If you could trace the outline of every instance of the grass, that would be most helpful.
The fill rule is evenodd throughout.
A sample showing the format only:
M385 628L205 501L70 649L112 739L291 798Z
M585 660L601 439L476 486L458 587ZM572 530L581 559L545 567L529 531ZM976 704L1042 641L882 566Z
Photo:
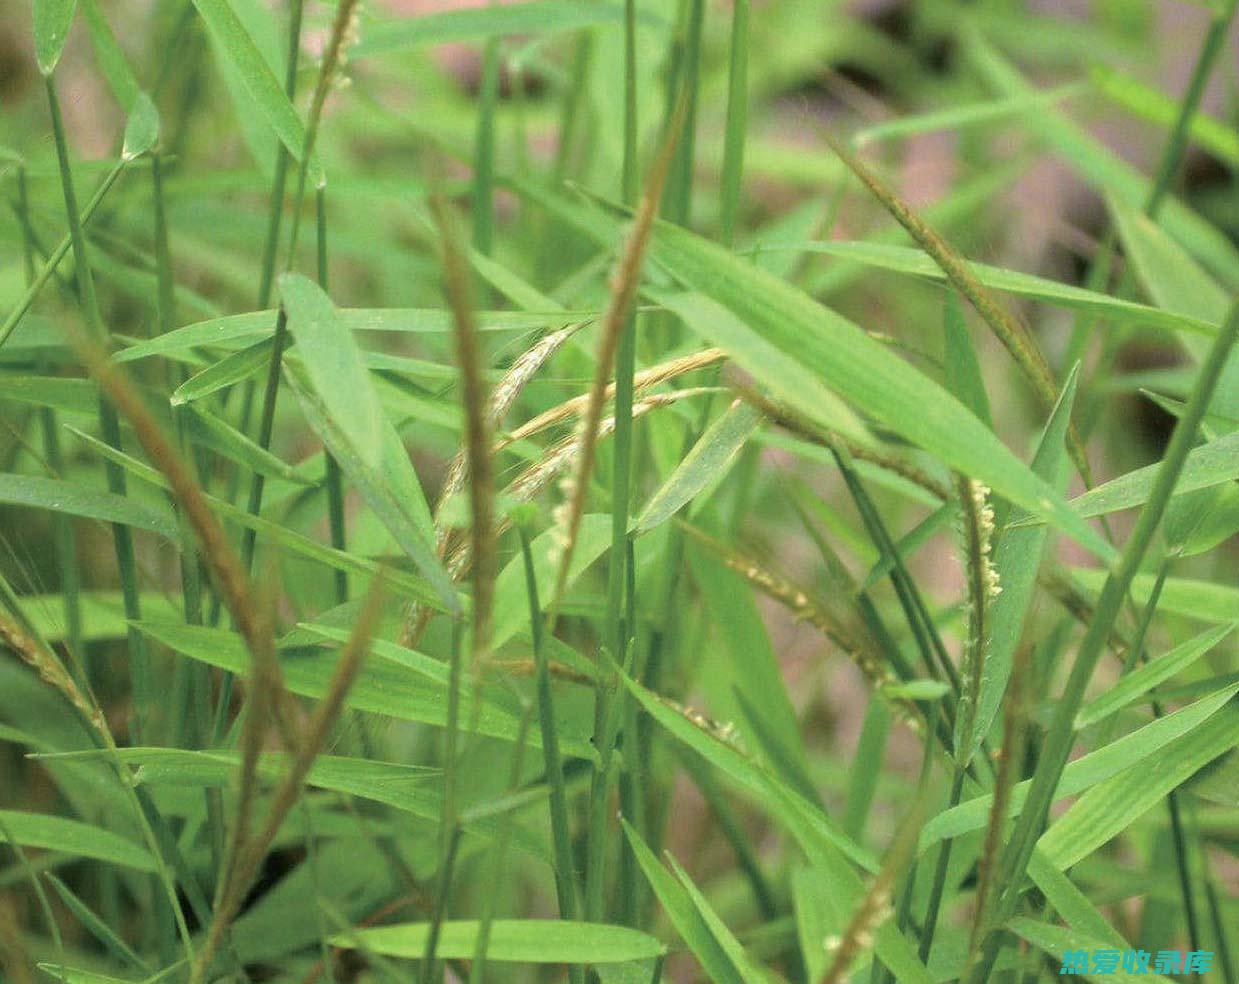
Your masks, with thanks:
M0 243L0 980L19 982L497 981L977 984L1057 979L1068 950L1208 951L1207 980L1239 984L1239 694L1235 533L1239 533L1239 238L1233 48L1237 5L1104 8L1070 21L1004 4L917 3L883 19L817 0L573 3L539 0L401 15L380 4L181 0L145 6L38 0L3 25Z

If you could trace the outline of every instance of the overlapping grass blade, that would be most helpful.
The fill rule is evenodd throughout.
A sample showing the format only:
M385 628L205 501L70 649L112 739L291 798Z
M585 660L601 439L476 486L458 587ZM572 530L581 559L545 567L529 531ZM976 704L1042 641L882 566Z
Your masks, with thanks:
M54 815L10 810L0 811L0 818L9 834L23 847L33 847L62 852L75 856L89 858L146 872L155 872L155 863L143 847L108 830L78 821Z
M615 963L653 958L663 953L663 947L657 940L637 930L619 926L555 920L520 920L498 919L491 922L487 956L489 961L522 963ZM356 930L333 938L332 945L373 952L388 956L421 959L431 927L429 923L410 923ZM440 927L436 953L443 958L471 960L480 923L470 921L448 921Z

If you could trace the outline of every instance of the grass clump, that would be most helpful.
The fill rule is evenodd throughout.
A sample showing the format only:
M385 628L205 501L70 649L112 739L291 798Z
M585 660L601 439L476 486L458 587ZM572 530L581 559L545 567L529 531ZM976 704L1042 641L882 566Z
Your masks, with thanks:
M1073 21L1008 5L905 4L890 18L813 0L501 4L406 12L402 4L169 0L143 6L37 0L0 26L0 194L0 423L0 977L17 982L499 981L975 983L1050 979L1099 950L1193 955L1188 971L1239 983L1239 697L1235 534L1239 532L1239 229L1233 209L1239 143L1224 52L1235 43L1235 2L1175 8L1173 44L1150 9L1105 7Z

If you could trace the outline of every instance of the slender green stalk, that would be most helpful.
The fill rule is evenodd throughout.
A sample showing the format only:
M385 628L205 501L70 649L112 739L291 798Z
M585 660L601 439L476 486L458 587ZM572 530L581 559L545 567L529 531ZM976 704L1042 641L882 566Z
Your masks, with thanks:
M491 37L484 46L473 159L472 226L472 242L475 249L485 256L491 256L494 239L494 189L495 115L499 92L499 37Z
M999 882L1006 887L998 902L982 958L969 978L971 984L980 984L991 971L1003 936L993 928L1002 925L1015 911L1021 892L1023 878L1037 838L1044 826L1054 794L1071 749L1074 719L1128 590L1153 539L1214 392L1224 364L1239 336L1239 301L1219 329L1158 469L1148 498L1112 572L1107 577L1062 696L1056 704L1054 716L1044 742L1025 805L1002 859Z
M18 303L0 326L0 347L6 342L39 295L73 245L73 222L70 222L70 234L65 236L38 270ZM123 158L109 170L80 214L74 213L80 234L88 224L107 195L130 162ZM49 91L54 95L49 78L48 83ZM55 118L59 120L59 112L57 108Z
M688 6L683 38L683 65L680 69L679 84L673 100L669 102L669 113L683 113L682 123L676 126L682 134L668 181L665 217L676 224L687 225L691 214L691 201L695 160L695 133L700 84L701 55L705 0L687 0ZM681 110L674 109L678 101L683 104Z
M1119 675L1120 679L1132 671L1145 657L1147 633L1155 615L1170 568L1170 556L1165 556L1159 565L1153 586L1139 620L1136 632L1132 640ZM1119 715L1112 715L1104 722L1094 747L1098 749L1105 747L1113 740L1118 724Z
M469 977L469 984L484 984L489 940L497 900L498 892L490 891L484 895ZM508 795L514 795L520 790L520 779L529 728L535 707L534 703L527 703L521 718L516 741L514 745L508 784ZM506 855L509 849L515 820L510 813L505 816L504 824L491 850L489 860L490 884L496 886L502 883Z
M546 781L550 791L549 804L555 865L555 878L560 919L573 922L578 918L577 883L568 814L567 799L551 685L549 663L543 643L542 613L529 535L524 526L518 523L517 529L520 540L530 617L539 723L545 767ZM569 967L570 980L575 984L584 982L584 971L578 964Z
M950 683L953 693L958 697L961 687L957 671L951 661L931 616L892 539L852 465L850 452L840 443L831 441L831 449L868 532L870 537L891 565L891 579L928 671L936 678L944 678Z
M748 90L749 0L733 0L729 85L723 161L720 192L720 221L722 242L730 247L734 242L740 204L748 114Z
M636 353L637 317L631 312L624 317L615 354L614 387L614 451L611 496L612 535L609 555L606 632L613 659L605 669L600 663L595 692L595 740L601 752L598 767L594 772L590 796L591 830L589 864L587 868L586 919L602 920L605 860L598 831L608 829L607 814L610 797L612 750L614 740L609 735L613 713L621 726L625 708L611 708L619 687L613 668L626 662L631 623L625 618L625 595L628 582L628 531L632 477L632 415ZM638 192L635 11L634 0L625 0L624 123L624 152L622 168L622 191L626 205L635 206ZM623 695L617 696L622 706L628 702Z
M330 541L333 548L342 551L346 550L346 520L342 469L330 452L325 452L325 482L327 493ZM326 189L321 185L316 191L316 217L317 275L318 283L325 291L328 287L328 251L326 205ZM348 600L348 577L345 571L338 569L334 573L335 595L337 604L342 604Z
M952 852L953 840L947 839L939 847L918 950L918 956L922 962L927 962L934 940ZM966 770L957 763L953 771L947 803L948 810L959 804Z
M573 154L576 147L580 126L584 121L584 109L588 77L592 59L592 32L583 29L575 38L566 88L563 90L559 124L557 128L558 140L551 172L551 183L553 188L559 188L570 174Z
M1187 838L1184 826L1180 801L1176 790L1172 790L1167 798L1167 804L1176 856L1176 871L1184 906L1184 915L1188 931L1188 938L1191 950L1201 950L1202 940L1200 919L1197 908L1191 872L1190 856L1187 851Z
M131 528L123 523L113 523L113 542L121 583L124 611L129 624L127 635L134 700L134 734L140 742L153 691L150 676L150 664L145 639L135 626L141 617L137 571ZM90 261L77 203L60 106L53 77L48 75L45 82L64 200L75 263L75 272L86 322L96 344L103 344L106 336L98 306ZM118 451L122 450L120 427L116 412L110 404L101 399L99 410L101 430L106 443ZM109 461L105 465L108 488L114 495L125 496L127 483L124 469Z
M1239 2L1230 0L1214 7L1211 21L1196 57L1187 90L1179 102L1179 110L1165 146L1144 207L1144 213L1155 220L1171 188L1186 150L1192 123L1197 113L1217 57L1225 48L1229 30L1239 8Z
M623 153L621 177L622 200L629 206L636 206L639 191L638 135L639 129L637 102L637 72L636 7L635 0L625 0L624 15L624 100Z
M317 81L305 130L296 190L293 199L292 225L285 269L292 269L296 258L299 229L308 176L314 157L315 144L324 104L336 73L346 55L347 46L357 31L354 22L357 0L342 0L338 6ZM269 449L280 382L283 352L287 344L287 316L281 305L274 331L273 344L261 406L258 443L264 450ZM260 472L254 472L246 509L252 515L258 515L261 509L266 478ZM247 530L243 543L243 561L248 571L252 570L255 542L254 530ZM294 47L289 61L297 55Z
M291 157L287 148L282 141L277 140L274 171L269 199L268 223L261 261L261 271L257 299L257 308L261 310L269 306L276 265L285 199L287 173ZM289 0L287 47L284 84L285 93L291 101L295 97L301 38L301 29L303 10L303 0Z
M80 663L84 669L84 679L89 680L89 662L83 641L80 596L80 573L77 559L76 538L72 520L65 515L57 514L54 518L54 539L67 634L67 644L75 665ZM16 182L17 196L17 211L23 234L23 259L27 290L32 287L37 276L30 220L26 170L24 164L18 167ZM40 412L44 457L56 477L64 477L64 462L59 439L59 428L55 411L48 406Z
M419 982L429 984L443 977L436 960L437 943L442 923L449 911L454 869L461 833L458 802L459 768L460 699L462 682L462 650L463 624L458 620L452 624L452 639L449 660L449 676L443 766L443 801L440 822L440 866L435 898L435 906L425 952L420 963Z
M443 968L435 961L440 933L449 908L455 863L457 859L461 833L459 826L453 825L446 833L446 841L434 898L434 906L425 950L419 965L419 984L428 984L443 979Z
M1235 984L1239 977L1239 973L1232 950L1230 934L1233 927L1227 926L1214 876L1206 862L1203 880L1205 884L1207 902L1210 914L1210 919L1224 981L1228 984Z

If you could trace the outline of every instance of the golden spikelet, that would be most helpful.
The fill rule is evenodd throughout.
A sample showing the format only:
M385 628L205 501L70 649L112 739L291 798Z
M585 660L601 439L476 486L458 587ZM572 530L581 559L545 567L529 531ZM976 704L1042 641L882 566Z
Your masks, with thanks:
M684 374L714 365L726 358L726 352L717 348L709 348L656 365L634 375L634 392L639 392ZM588 408L589 394L570 399L538 415L509 433L496 444L496 451L502 450L514 442L526 438L581 414ZM614 399L615 384L610 382L605 389L604 400Z
M501 492L502 497L508 500L529 501L545 491L555 479L570 469L580 453L582 441L579 434L573 434L551 445L538 460L527 467ZM693 388L661 394L654 394L633 403L632 414L634 420L654 410L670 406L681 400L716 391L712 388ZM453 551L446 560L446 567L452 578L459 578L468 568L470 561L469 545L466 541ZM608 417L598 426L598 440L611 436L615 429L614 417ZM510 529L511 521L505 517L496 525L496 537ZM566 507L562 503L558 508L562 511Z
M108 729L102 713L96 704L83 693L67 670L55 655L32 637L21 625L6 612L0 611L0 642L9 647L24 662L28 665L47 683L62 694L101 735L108 736Z
M526 385L540 369L569 338L589 322L579 322L547 334L517 358L491 392L489 414L491 428L498 427ZM453 529L439 520L446 502L463 488L469 474L468 451L463 447L455 456L449 466L435 509L436 546L441 559L457 553ZM399 642L408 648L415 648L433 613L432 609L414 602L408 606ZM503 528L496 528L496 536L502 535Z

